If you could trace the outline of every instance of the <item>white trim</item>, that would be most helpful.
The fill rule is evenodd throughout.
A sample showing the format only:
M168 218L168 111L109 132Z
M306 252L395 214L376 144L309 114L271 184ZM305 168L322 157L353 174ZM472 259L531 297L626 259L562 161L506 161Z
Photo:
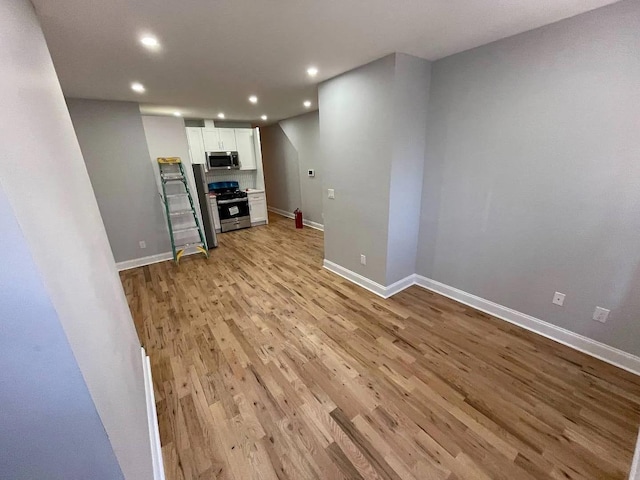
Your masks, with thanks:
M291 219L295 218L293 213L273 207L268 206L267 208L269 212L271 212ZM324 225L319 223L308 220L303 219L303 225L322 231L324 231Z
M317 230L324 231L324 225L319 223L308 220L304 220L303 218L303 224L311 228L313 228Z
M640 437L639 435L637 442L634 454L630 471L629 476L629 480L640 480Z
M141 349L142 361L145 385L145 392L147 412L149 433L153 466L153 475L154 480L165 480L165 476L159 431L157 419L156 405L149 357L147 356L143 346Z
M293 213L283 210L274 207L268 206L267 209L270 212L289 218L294 219L294 217Z
M168 260L172 260L173 258L172 252L168 252L160 254L124 261L116 263L117 270L121 271L161 262Z
M130 260L115 263L118 271L122 271L139 267L161 262L169 260L173 260L173 256L172 252L168 252L159 254ZM185 252L184 256L200 253L199 251L188 251L190 252Z
M503 320L521 327L604 361L640 376L640 358L628 353L537 318L512 309L425 277L416 274L415 279L416 285L435 292Z
M385 299L414 284L414 275L410 275L403 279L388 286L384 286L361 275L326 259L323 259L323 267L328 270L356 284Z

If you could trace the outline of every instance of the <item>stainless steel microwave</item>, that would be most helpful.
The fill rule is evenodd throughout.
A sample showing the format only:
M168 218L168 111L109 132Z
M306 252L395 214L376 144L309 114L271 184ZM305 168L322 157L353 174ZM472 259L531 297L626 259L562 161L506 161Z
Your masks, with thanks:
M228 170L233 169L240 169L238 151L228 151L226 152L206 152L206 157L207 165L209 169L224 169Z

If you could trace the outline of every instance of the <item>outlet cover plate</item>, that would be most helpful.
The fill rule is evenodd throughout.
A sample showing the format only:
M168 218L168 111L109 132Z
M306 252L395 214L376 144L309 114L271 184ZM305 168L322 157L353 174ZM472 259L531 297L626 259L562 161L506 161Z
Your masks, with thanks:
M552 302L553 303L560 306L563 306L565 298L566 295L562 293L558 292L555 292Z
M605 323L607 320L610 310L602 308L603 307L596 307L596 308L593 315L593 320L603 323Z

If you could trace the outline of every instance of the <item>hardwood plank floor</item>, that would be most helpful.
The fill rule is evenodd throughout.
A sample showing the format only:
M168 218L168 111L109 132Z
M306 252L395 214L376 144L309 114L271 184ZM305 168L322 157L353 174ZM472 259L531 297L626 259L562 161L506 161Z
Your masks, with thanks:
M120 273L141 341L150 355L167 480L214 479L533 479L624 479L629 472L640 416L640 379L634 375L421 288L412 287L386 301L321 268L323 253L323 233L311 229L295 230L292 220L273 215L268 226L219 235L220 246L207 261L199 256L185 257L178 268L169 261Z

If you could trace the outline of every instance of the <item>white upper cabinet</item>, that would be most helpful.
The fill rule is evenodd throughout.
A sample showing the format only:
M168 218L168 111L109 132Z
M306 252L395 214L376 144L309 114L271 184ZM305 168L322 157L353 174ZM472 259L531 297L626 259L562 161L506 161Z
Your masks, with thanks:
M206 160L205 153L205 144L203 140L203 135L202 128L196 127L186 127L187 138L188 142L191 159L192 164L205 164Z
M217 128L221 145L221 151L237 151L238 149L236 139L236 134L237 130L230 128Z
M218 130L214 128L201 128L204 143L205 151L222 151L221 144L219 138Z
M206 127L201 129L204 141L205 151L237 151L236 135L234 129L230 128L208 128Z
M252 129L235 129L235 136L240 165L240 170L256 170L256 163L254 141L254 133Z

